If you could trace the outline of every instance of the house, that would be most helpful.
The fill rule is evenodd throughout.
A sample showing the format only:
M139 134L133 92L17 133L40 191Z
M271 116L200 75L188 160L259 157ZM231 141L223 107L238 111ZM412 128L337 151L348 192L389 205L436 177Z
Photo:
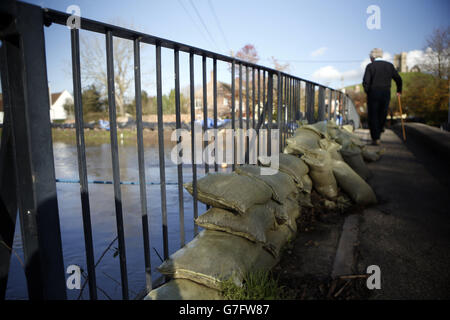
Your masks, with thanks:
M229 84L217 81L217 109L218 117L226 117L230 115L231 111L231 89ZM213 72L211 72L210 78L207 84L207 102L208 116L212 118L213 114L214 107L213 90ZM195 90L195 110L197 114L203 114L203 87L201 86Z
M73 96L66 90L62 91L63 92L49 94L50 104L50 119L53 123L54 120L67 120L67 112L64 107L65 103L72 104L74 103ZM1 93L0 96L0 123L3 123L4 117L3 102L3 98Z
M73 104L74 102L73 96L66 90L63 91L58 93L51 93L50 96L50 119L53 123L54 120L66 120L67 118L67 112L64 107L65 104Z

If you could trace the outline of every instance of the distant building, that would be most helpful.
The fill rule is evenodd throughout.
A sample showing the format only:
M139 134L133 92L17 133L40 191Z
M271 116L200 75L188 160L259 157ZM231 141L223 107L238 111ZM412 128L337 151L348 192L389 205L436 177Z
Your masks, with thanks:
M65 104L73 104L74 102L73 96L66 90L63 91L58 93L54 93L50 94L50 119L53 123L54 120L66 120L67 118L67 113L64 107Z
M398 72L408 72L407 61L407 54L406 52L402 52L402 53L394 55L394 57L393 62L394 66Z
M71 104L75 103L73 97L67 90L61 91L63 92L49 94L50 104L50 119L53 123L54 120L67 120L67 113L64 107L66 103ZM0 123L3 123L4 119L3 98L1 93L0 95Z
M217 81L217 112L219 117L225 117L230 115L231 105L231 90L230 85L219 81ZM212 118L213 116L214 105L213 88L213 72L211 72L209 81L207 84L207 105L208 117ZM197 114L203 114L203 87L201 86L195 90L195 110Z

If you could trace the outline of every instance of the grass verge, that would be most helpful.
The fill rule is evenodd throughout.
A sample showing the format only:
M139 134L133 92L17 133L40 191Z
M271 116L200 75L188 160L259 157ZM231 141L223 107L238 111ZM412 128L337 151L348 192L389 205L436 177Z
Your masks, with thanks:
M237 286L231 279L221 282L221 291L222 295L225 300L274 300L289 299L283 287L278 284L278 279L274 277L272 273L269 271L256 270L245 274L244 281L242 286Z

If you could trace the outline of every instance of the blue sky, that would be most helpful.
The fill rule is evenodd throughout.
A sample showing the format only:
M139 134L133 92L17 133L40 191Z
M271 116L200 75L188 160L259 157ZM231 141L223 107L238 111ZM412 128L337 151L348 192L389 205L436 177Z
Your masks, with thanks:
M180 0L150 1L138 0L116 1L103 1L46 0L40 1L27 1L41 6L63 11L70 5L75 4L81 8L81 16L101 21L115 23L157 36L226 54L232 50L236 51L248 43L255 45L261 59L258 63L269 66L271 55L283 63L290 62L290 73L337 88L343 85L359 83L369 51L375 47L382 47L388 60L401 51L412 52L410 57L418 56L425 45L425 39L435 28L449 25L450 1L428 0L406 1L402 0L380 1L348 0L334 1L330 0L302 1L229 0L225 1L203 0ZM52 26L46 29L46 38L49 80L52 91L73 90L70 75L70 46L68 29L61 26ZM163 91L167 92L173 85L172 60L171 51L163 52ZM379 5L381 16L381 30L369 30L366 25L369 14L365 12L369 5ZM182 58L182 86L187 84L187 63ZM226 65L219 65L219 79L228 79ZM200 62L199 58L196 79L201 80ZM152 91L153 76L149 76L148 91ZM152 61L148 61L148 72L152 72ZM149 57L154 57L154 53L149 48ZM216 14L219 21L215 19L211 6ZM201 22L195 9L202 18Z

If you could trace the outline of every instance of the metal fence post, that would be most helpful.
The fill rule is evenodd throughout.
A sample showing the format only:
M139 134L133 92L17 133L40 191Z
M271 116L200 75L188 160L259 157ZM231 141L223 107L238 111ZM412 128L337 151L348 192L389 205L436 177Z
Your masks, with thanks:
M55 177L49 107L48 81L47 81L43 16L41 7L18 2L10 3L15 9L15 19L11 20L8 31L2 30L3 47L6 64L2 66L2 72L6 72L8 94L10 102L10 127L16 167L17 198L21 225L28 293L30 299L66 299L65 277L62 250Z
M0 153L0 240L3 245L0 245L0 300L4 300L7 286L10 263L10 259L12 251L17 213L17 204L16 183L15 179L16 175L16 171L13 144L11 135L10 116L10 106L7 87L6 64L4 55L5 51L3 46L0 53L0 65L1 69L0 74L2 78L1 82L2 86L4 113L3 132L2 130Z
M268 128L267 135L268 139L267 140L267 156L271 156L272 152L271 137L272 122L273 114L273 74L269 71L268 78L267 101L268 107L268 123L267 130Z
M324 89L321 85L319 88L318 99L318 121L322 121L325 120L325 103L324 99L325 99Z
M282 117L282 77L280 72L278 72L277 77L277 128L281 135ZM283 148L282 139L279 139L279 152L283 152Z

